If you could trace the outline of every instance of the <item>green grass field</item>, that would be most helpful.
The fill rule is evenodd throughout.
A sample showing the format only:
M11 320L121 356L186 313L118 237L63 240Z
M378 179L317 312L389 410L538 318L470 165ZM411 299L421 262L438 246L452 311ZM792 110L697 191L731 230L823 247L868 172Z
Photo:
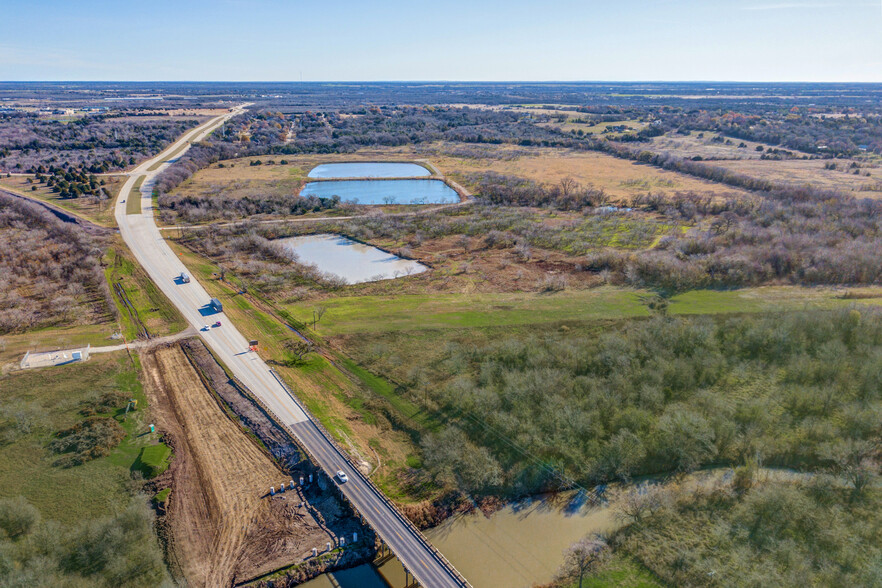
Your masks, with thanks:
M95 355L86 363L15 373L1 378L0 414L4 415L0 451L0 497L9 498L22 495L39 509L43 517L70 524L111 514L125 507L129 503L132 488L131 469L143 447L158 442L159 435L146 433L149 420L145 397L138 376L139 366L136 357L133 362L125 353ZM116 416L128 434L109 456L66 469L53 465L58 455L51 453L47 447L57 431L67 428L83 420L80 410L84 401L109 391L118 391L138 401L138 410L129 413L125 421L121 421L121 410L104 416Z
M554 293L500 293L343 297L305 304L292 304L285 308L295 320L311 323L313 306L323 305L327 310L317 327L317 331L324 336L364 333L449 328L492 327L618 319L650 316L646 302L655 296L648 291L605 287L589 290L571 290ZM783 286L729 290L697 290L674 296L669 300L668 313L676 314L750 313L777 310L795 310L807 307L828 308L853 304L882 304L882 289L864 289L867 299L851 300L841 298L842 291L823 288L804 288Z
M652 573L639 563L625 556L615 555L602 568L584 579L583 588L607 588L611 587L624 588L661 588L666 585L655 578ZM578 581L569 584L565 584L561 587L578 588Z

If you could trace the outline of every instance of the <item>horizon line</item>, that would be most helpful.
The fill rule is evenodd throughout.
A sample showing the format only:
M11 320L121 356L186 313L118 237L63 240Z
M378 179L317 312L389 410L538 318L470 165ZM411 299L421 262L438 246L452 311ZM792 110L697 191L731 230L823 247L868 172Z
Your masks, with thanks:
M586 80L456 80L452 79L388 80L190 80L82 80L44 79L42 80L0 80L0 84L64 83L73 84L108 84L113 83L128 84L161 83L219 84L224 83L259 84L363 84L436 84L440 83L453 84L797 84L842 85L846 84L865 85L882 85L882 81L818 81L796 80L676 80Z

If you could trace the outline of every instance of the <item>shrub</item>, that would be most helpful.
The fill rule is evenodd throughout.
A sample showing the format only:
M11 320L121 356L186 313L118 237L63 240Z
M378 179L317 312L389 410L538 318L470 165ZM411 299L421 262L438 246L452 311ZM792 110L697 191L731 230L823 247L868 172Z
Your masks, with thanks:
M48 445L51 451L58 454L68 454L56 461L55 465L63 467L72 467L94 459L109 455L111 450L119 444L126 435L125 431L115 419L108 417L102 417L92 416L68 429L60 431L56 434L56 438Z
M17 539L24 535L28 534L39 521L40 517L39 512L22 495L15 498L0 500L0 530L10 539Z
M84 416L92 416L98 414L110 413L126 405L129 399L127 395L117 391L110 391L102 394L98 397L84 402L80 413Z

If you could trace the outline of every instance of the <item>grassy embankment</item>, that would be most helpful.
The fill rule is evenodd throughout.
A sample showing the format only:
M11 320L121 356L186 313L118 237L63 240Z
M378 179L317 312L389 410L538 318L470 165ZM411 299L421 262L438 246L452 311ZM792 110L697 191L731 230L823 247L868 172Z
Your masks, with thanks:
M94 223L101 226L111 227L115 225L114 214L114 204L121 188L126 179L122 176L100 176L105 181L104 190L110 194L110 199L101 203L90 197L85 197L65 199L44 184L36 183L28 184L26 176L14 176L9 178L0 178L0 187L9 191L52 204ZM35 186L37 190L32 190Z
M143 183L145 176L140 176L135 182L131 190L128 195L128 199L126 203L126 214L141 214L141 197L140 188Z
M187 324L172 304L140 267L132 259L130 254L124 245L119 244L117 248L108 249L105 257L107 265L105 271L119 314L123 333L127 340L137 339L141 328L146 328L151 335L160 336L176 333L186 328ZM125 292L127 301L131 303L133 308L128 308L114 288L114 284L120 284Z

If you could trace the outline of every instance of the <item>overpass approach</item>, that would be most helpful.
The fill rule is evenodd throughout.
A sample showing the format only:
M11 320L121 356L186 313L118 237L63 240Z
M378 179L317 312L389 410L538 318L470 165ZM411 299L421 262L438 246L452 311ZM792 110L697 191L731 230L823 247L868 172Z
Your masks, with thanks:
M468 587L468 582L427 540L349 459L347 455L306 409L296 395L256 353L248 351L249 343L227 316L211 307L209 294L195 278L184 284L176 278L188 270L168 246L155 223L152 193L157 176L189 149L190 144L203 139L227 120L243 112L247 105L243 105L188 132L163 152L131 170L116 202L115 216L122 237L149 276L176 307L191 326L197 329L220 320L224 327L199 330L199 336L232 373L299 443L316 463L332 478L339 469L349 474L349 482L340 485L343 494L397 556L407 570L425 588ZM126 214L126 199L141 198L141 213ZM139 193L133 191L134 184L143 177Z

